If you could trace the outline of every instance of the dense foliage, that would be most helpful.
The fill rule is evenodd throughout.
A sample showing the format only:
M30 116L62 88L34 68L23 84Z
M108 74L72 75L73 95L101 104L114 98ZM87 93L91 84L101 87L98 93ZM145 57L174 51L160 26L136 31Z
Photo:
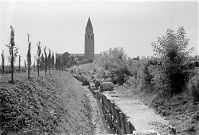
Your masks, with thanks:
M192 99L193 106L194 105L195 105L199 103L199 70L194 70L193 75L190 79L188 84L189 94L191 95Z
M101 66L104 70L108 70L110 72L111 76L110 76L113 80L114 85L116 83L117 83L121 85L122 84L125 82L124 77L126 75L130 75L130 73L127 69L127 55L124 53L123 48L113 48L115 49L110 49L107 51L102 53L100 57L96 62L99 66Z
M171 96L174 94L181 92L183 90L183 86L185 86L186 80L187 76L188 78L188 73L183 71L181 67L187 62L189 56L190 50L187 51L188 43L189 39L187 38L186 37L186 33L183 27L181 27L177 30L176 34L173 30L167 28L166 35L165 35L160 38L159 36L157 41L152 43L153 49L155 54L158 58L161 63L161 65L153 70L152 73L153 77L154 76L153 82L156 87L157 88L162 90L167 93Z

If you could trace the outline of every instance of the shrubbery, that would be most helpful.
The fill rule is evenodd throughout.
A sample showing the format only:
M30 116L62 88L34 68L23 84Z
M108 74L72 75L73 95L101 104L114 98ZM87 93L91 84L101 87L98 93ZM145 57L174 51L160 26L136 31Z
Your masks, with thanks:
M102 53L100 57L96 62L97 64L105 70L108 70L110 72L111 76L110 76L114 81L114 83L117 83L121 85L125 82L124 78L125 74L127 75L131 75L130 71L127 68L127 55L124 53L123 48L113 48L115 49L110 49L107 51Z
M191 95L192 99L193 106L194 105L195 105L199 103L199 70L195 70L193 77L191 77L191 79L189 81L188 86L189 94Z
M162 93L170 97L182 91L186 83L186 78L188 77L188 73L183 71L181 67L187 62L191 50L187 50L189 38L186 38L186 33L183 27L181 27L177 30L176 34L173 30L167 28L166 35L165 35L160 38L159 36L157 41L152 43L153 48L155 55L159 61L158 64L161 60L161 64L158 66L151 66L151 70L150 71L153 77L152 81L153 85L154 83L155 89L157 89Z

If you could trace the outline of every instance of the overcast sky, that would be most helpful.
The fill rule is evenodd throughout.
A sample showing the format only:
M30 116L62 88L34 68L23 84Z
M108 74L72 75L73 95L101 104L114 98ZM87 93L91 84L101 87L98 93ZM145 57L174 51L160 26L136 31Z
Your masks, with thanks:
M65 52L74 53L84 53L84 37L86 24L89 16L90 16L94 28L95 40L95 53L99 53L110 48L117 47L123 47L125 51L130 57L139 56L151 56L153 55L151 43L156 40L158 36L165 34L167 28L171 28L175 30L180 26L184 26L187 33L188 38L190 38L190 47L194 47L197 51L198 47L198 1L193 1L189 2L183 1L171 1L167 2L163 1L160 2L156 1L129 1L97 0L70 0L72 1L57 0L19 1L0 1L0 42L1 48L8 50L4 45L9 43L10 31L9 25L13 25L16 35L15 37L16 45L19 49L20 54L25 56L27 51L27 33L31 33L31 39L34 51L36 48L37 41L41 41L42 45L46 46L56 52L61 53Z

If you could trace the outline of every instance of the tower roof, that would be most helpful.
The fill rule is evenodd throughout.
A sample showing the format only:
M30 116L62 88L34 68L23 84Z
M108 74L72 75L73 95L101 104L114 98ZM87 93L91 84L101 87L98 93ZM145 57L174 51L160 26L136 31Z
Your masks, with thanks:
M91 24L90 16L87 23L87 26L85 27L92 27L92 22Z

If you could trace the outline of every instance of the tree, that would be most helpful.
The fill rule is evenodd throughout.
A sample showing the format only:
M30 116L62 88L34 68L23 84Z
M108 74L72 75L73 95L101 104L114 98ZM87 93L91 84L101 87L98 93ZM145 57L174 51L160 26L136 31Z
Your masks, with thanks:
M54 59L55 61L54 54L52 51L51 64L52 62L51 66L52 64L52 69L53 69L55 64Z
M26 73L26 68L27 68L26 64L26 60L24 60L24 64L25 70Z
M27 59L28 73L28 78L30 79L31 65L31 45L30 38L30 34L27 34L28 38L28 46Z
M61 54L56 54L56 60L55 64L56 70L60 70L58 71L63 70L63 58Z
M15 45L15 43L14 38L15 34L14 30L12 26L10 26L11 32L10 37L10 41L9 45L5 45L9 48L9 54L10 54L9 58L11 66L11 83L14 83L14 75L13 77L14 73L14 63L18 53L18 49Z
M19 54L19 74L21 70L21 56Z
M103 67L105 70L109 70L111 74L111 76L114 81L114 83L117 83L121 85L125 82L124 76L125 78L125 74L128 75L130 75L130 73L127 69L127 56L124 51L123 48L113 48L115 49L110 49L107 51L101 54L101 57L99 58L97 62L99 66Z
M42 52L40 63L40 68L42 71L45 67L45 59L43 54Z
M61 71L63 71L64 65L64 63L62 55L60 57L60 63Z
M50 75L51 62L51 50L49 48L48 59L48 63L49 73Z
M58 64L59 60L58 57L59 57L57 53L54 55L56 55L55 68L57 71L58 69Z
M74 61L75 57L73 55L69 57L69 63L68 61L69 65L69 66L73 66L74 65Z
M153 78L153 82L158 89L162 89L163 91L167 93L171 96L180 92L181 92L186 82L185 81L187 77L188 74L181 69L182 66L187 62L189 55L193 48L187 50L189 40L186 36L186 33L183 27L181 27L177 30L176 34L173 30L167 28L166 35L160 37L159 36L157 41L152 43L152 45L155 56L159 57L160 61L162 61L162 66L156 69L156 72L153 73L154 79Z
M66 53L61 54L61 56L63 60L63 66L68 66L69 64L70 57L69 59L70 54L68 52L64 52Z
M40 64L40 63L41 57L40 59L41 51L41 44L40 46L41 42L39 41L37 45L37 69L38 75L39 77Z
M5 58L4 51L3 49L1 54L2 62L2 74L4 74L5 70Z
M36 68L35 59L34 57L34 62L33 67L35 73Z
M47 66L48 62L47 58L48 59L47 57L46 46L44 48L44 59L45 63L44 61L45 65L45 76L47 72Z

